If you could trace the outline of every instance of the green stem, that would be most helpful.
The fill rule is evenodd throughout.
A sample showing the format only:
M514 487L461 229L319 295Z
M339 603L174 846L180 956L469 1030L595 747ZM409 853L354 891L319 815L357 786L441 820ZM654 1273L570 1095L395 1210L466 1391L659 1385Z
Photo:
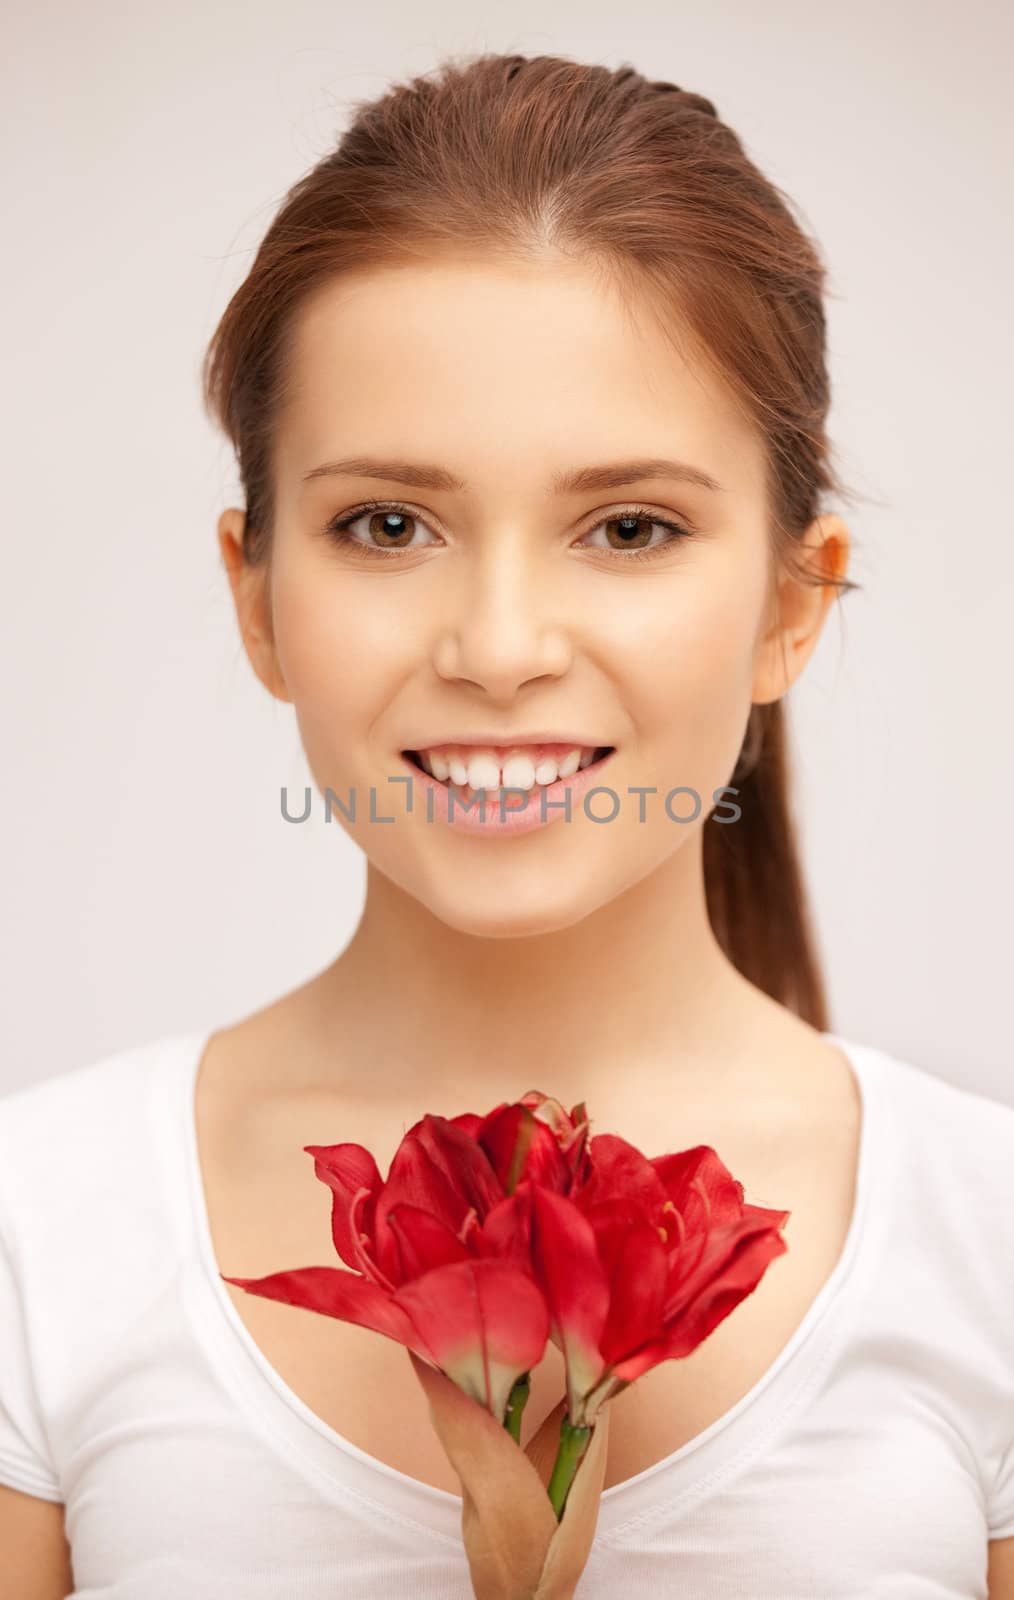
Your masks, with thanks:
M530 1393L530 1374L526 1372L514 1384L508 1398L504 1425L511 1437L520 1445L521 1423L521 1416Z
M562 1517L567 1497L579 1464L593 1431L591 1426L573 1426L565 1416L560 1425L560 1443L548 1489L548 1494L559 1522Z

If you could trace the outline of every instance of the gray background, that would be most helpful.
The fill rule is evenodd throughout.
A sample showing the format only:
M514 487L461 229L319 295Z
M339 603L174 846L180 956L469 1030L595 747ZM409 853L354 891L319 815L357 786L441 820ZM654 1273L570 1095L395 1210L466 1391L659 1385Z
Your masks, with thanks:
M846 598L789 702L798 757L797 807L837 1033L891 1050L949 1079L1014 1103L1009 1037L1012 771L1010 699L1014 542L1006 479L1012 424L1011 11L998 3L849 5L530 0L344 6L307 0L124 6L96 0L87 6L36 4L6 22L0 103L4 109L3 660L3 1000L0 1093L163 1033L221 1025L266 1003L323 966L351 934L361 903L365 862L337 825L287 826L278 813L282 783L300 800L309 778L292 711L261 690L242 653L213 533L220 508L241 502L231 454L201 413L197 373L202 350L286 188L332 145L351 101L432 66L448 51L510 50L633 66L710 96L764 171L795 199L830 263L831 426L844 475L869 500L846 514L856 540L851 573L865 589Z

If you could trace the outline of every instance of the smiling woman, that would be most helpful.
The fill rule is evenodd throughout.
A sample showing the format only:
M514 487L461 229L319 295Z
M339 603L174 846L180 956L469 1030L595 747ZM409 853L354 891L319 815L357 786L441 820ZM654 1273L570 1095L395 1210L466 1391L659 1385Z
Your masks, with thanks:
M733 842L718 823L703 833L716 934L743 973L819 1026L826 1020L786 811L780 697L813 648L848 547L841 519L817 516L779 541L769 515L764 438L702 355L693 364L691 330L665 337L649 301L633 298L586 261L443 253L436 258L377 264L371 273L333 274L304 292L287 333L288 397L272 436L273 479L261 493L253 460L246 512L224 512L219 532L252 662L272 692L295 703L308 758L319 785L384 785L399 751L419 748L437 715L443 745L464 745L463 721L483 708L484 749L530 742L529 714L597 722L589 743L614 746L610 783L668 790L675 781L709 796L731 779L759 792ZM416 896L420 870L432 875L431 910L463 932L544 930L600 905L667 859L672 843L661 803L634 829L614 830L612 849L587 862L588 826L555 831L552 863L497 853L475 874L435 870L453 839L415 827L350 829L383 874ZM225 314L209 385L230 385L238 408L241 379L228 379L229 313ZM378 482L427 495L424 501L361 499ZM370 662L369 678L330 666L336 639L348 663ZM339 440L373 448L336 461L331 445ZM766 911L763 939L749 912L762 894ZM804 553L813 557L808 583L796 577ZM395 459L406 436L413 441L413 460ZM664 451L678 439L682 465Z
M217 538L254 672L293 711L317 789L384 798L339 814L367 861L366 903L354 937L323 972L239 1023L118 1054L0 1106L0 1240L9 1239L0 1384L0 1482L67 1507L80 1592L207 1600L223 1591L465 1600L460 1490L402 1346L350 1323L243 1293L239 1281L328 1255L331 1238L302 1150L327 1138L390 1157L410 1123L519 1099L533 1082L649 1154L709 1144L743 1177L751 1200L789 1212L785 1256L690 1356L659 1362L611 1401L605 1485L580 1600L686 1593L766 1600L986 1595L1001 1596L1014 1532L1014 1111L831 1031L793 825L784 701L818 644L832 601L855 586L830 445L822 266L816 246L705 97L638 74L551 57L483 56L414 80L361 107L335 150L291 189L217 327L204 367L205 401L237 451L245 504L222 511ZM528 1438L559 1403L567 1373L553 1343L529 1374ZM55 1337L61 1295L81 1309L73 1355ZM24 1549L39 1525L0 1503Z

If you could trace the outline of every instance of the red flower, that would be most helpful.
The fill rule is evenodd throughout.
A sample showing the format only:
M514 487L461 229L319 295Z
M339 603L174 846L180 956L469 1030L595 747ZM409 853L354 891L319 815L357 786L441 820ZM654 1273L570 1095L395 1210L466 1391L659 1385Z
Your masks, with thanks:
M482 1221L506 1194L482 1146L467 1131L471 1116L449 1120L427 1114L402 1139L384 1183L371 1153L355 1143L304 1147L315 1159L315 1175L333 1189L332 1234L335 1250L351 1270L313 1265L254 1279L220 1276L246 1291L368 1327L400 1343L441 1370L501 1422L513 1384L543 1357L550 1323L546 1303L525 1262L500 1257L483 1235ZM505 1154L504 1118L490 1124L493 1147ZM533 1169L542 1160L543 1144L536 1136L528 1149ZM533 1113L524 1107L523 1126Z
M466 1113L450 1119L427 1114L404 1135L384 1182L369 1151L354 1143L304 1147L315 1159L315 1175L332 1189L332 1242L348 1269L311 1266L252 1279L221 1277L248 1291L368 1327L405 1345L503 1421L512 1388L541 1359L550 1336L565 1355L569 1425L590 1429L600 1406L655 1364L690 1353L758 1284L771 1261L788 1248L780 1232L790 1213L744 1204L744 1191L712 1148L703 1145L650 1160L616 1134L588 1138L589 1123L583 1103L567 1113L557 1100L533 1090L516 1103L501 1103L485 1116Z
M744 1191L712 1148L704 1145L649 1160L619 1136L604 1134L590 1140L590 1176L567 1195L526 1182L488 1216L485 1232L487 1243L503 1257L528 1258L549 1307L552 1338L566 1358L569 1421L575 1426L591 1426L600 1405L659 1362L688 1354L756 1287L771 1261L788 1248L779 1231L791 1213L744 1204Z

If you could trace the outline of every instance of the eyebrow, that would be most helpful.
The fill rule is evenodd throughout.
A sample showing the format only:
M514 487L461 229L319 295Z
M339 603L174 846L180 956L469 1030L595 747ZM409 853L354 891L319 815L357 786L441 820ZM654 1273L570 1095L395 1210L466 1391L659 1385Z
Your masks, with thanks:
M684 482L713 492L722 492L722 486L707 472L691 464L672 459L650 457L633 459L557 473L550 484L551 491L559 495L604 490L651 479L667 479ZM303 482L331 476L369 477L437 491L465 492L467 485L445 469L437 466L401 460L387 461L361 456L323 463L303 475Z

